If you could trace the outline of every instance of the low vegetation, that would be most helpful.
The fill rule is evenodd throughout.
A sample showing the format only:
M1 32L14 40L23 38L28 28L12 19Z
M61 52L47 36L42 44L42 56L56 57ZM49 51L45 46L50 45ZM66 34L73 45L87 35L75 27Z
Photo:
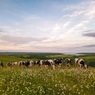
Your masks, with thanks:
M81 68L77 67L75 67L74 62L74 58L75 58L78 56L72 55L64 55L60 54L54 55L53 54L49 55L43 55L45 56L44 59L50 59L61 58L61 57L65 58L69 58L72 60L72 64L70 68L66 67L65 64L60 68L58 67L57 66L55 70L50 69L52 68L47 68L36 66L35 66L31 68L27 68L21 67L21 68L17 66L12 68L6 67L6 62L10 62L9 61L13 62L18 61L16 62L23 60L21 61L28 60L36 60L41 59L41 55L39 53L39 57L36 58L37 55L34 55L36 56L32 58L33 55L21 54L11 54L5 55L7 54L1 54L0 57L0 62L1 60L4 64L4 68L0 68L0 95L95 95L95 67L94 69L95 63L95 58L94 54L93 56L90 55L80 56L77 57L81 58L85 59L86 64L90 65L89 66L88 69Z
M3 95L94 95L95 93L95 70L94 68L90 68L86 70L87 69L78 68L74 68L66 69L68 68L52 70L50 69L46 70L41 68L35 67L35 69L31 69L17 68L9 68L0 70L0 94Z

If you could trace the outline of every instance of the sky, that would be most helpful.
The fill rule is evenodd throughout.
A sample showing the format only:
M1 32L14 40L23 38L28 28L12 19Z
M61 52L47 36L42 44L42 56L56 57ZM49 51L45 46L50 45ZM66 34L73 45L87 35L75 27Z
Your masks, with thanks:
M69 53L78 53L83 52L87 53L91 52L95 53L95 0L0 0L0 51L4 51L25 52L50 52Z

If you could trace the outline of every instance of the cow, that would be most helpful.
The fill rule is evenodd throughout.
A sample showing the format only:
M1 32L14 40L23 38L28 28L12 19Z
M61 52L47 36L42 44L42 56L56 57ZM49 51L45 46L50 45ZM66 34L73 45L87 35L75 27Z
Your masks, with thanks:
M54 59L55 65L59 65L58 59Z
M19 61L18 64L18 66L23 66L24 65L24 61Z
M28 67L30 64L30 62L29 61L25 61L24 64L24 66L28 68Z
M75 66L78 66L78 62L80 59L79 58L75 58Z
M45 60L45 66L51 66L50 62L47 60Z
M65 58L65 62L66 66L70 66L71 64L71 59L67 58L66 60Z
M63 58L58 58L60 59L54 59L55 64L58 65L60 66L58 67L61 67L63 62Z
M18 62L14 62L13 61L12 66L17 66L18 64Z
M10 67L12 67L12 65L13 67L12 62L7 62L7 66Z
M84 59L80 59L78 62L78 66L81 67L85 67L83 68L87 69L87 65L85 63Z
M52 68L53 69L55 69L55 65L54 61L50 59L51 60L47 60L49 61Z
M36 63L36 61L31 60L30 63L30 67L34 66Z
M39 63L41 67L43 64L43 60L39 60L41 61Z
M85 63L84 59L75 58L75 64L80 67L85 67L83 68L87 69L87 65Z
M39 67L40 65L40 60L36 61L36 63Z
M79 59L78 64L80 67L83 67L85 63L83 59Z
M25 61L20 61L19 60L18 65L20 68L25 67Z
M0 67L4 67L3 62L0 62Z
M39 60L37 61L34 62L39 66L45 65L45 60Z
M53 60L49 59L50 60L45 60L44 63L46 68L49 67L53 67L51 68L55 69L55 64Z
M57 61L59 62L59 67L61 67L63 62L63 58L61 58Z

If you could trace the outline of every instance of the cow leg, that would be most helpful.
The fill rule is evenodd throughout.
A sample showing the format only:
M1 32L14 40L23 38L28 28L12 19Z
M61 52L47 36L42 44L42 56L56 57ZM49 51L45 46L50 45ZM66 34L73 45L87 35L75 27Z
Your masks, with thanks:
M53 70L55 70L55 65L52 65Z
M83 67L81 65L80 63L80 67Z
M61 63L59 63L59 67L61 67Z

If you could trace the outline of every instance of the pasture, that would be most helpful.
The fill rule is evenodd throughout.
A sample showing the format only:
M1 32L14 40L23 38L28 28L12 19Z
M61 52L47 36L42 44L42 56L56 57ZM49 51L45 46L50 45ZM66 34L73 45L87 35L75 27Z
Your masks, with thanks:
M88 69L81 68L77 67L75 67L74 62L74 58L76 58L77 56L73 55L52 54L15 54L14 54L1 54L0 57L0 62L1 60L4 64L4 68L0 68L0 95L95 95L95 67L94 69L95 63L95 56L93 55L86 55L78 56L79 58L81 58L85 59L86 64L90 65L89 66ZM72 64L70 68L66 67L64 62L63 65L61 68L56 67L55 71L50 68L47 68L47 69L43 67L35 66L32 68L28 68L20 67L22 68L16 67L10 68L6 67L6 62L12 61L10 62L12 62L24 60L31 60L46 59L50 59L61 58L61 57L65 58L69 58L72 60Z

